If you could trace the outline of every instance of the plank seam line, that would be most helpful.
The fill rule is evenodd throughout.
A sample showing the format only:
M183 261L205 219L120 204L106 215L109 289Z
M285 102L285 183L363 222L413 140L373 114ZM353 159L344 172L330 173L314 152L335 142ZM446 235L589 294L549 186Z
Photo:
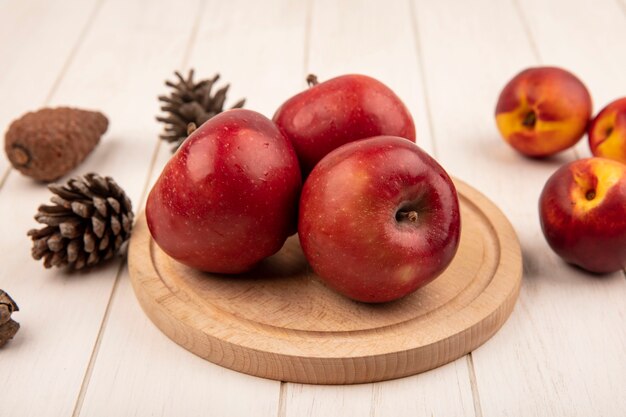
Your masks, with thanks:
M93 23L100 10L104 0L98 0L95 5L90 14L78 37L77 41L72 48L52 86L44 102L44 106L47 106L56 92L65 76L83 42L93 25Z
M71 417L76 417L80 415L89 384L91 379L100 348L106 326L110 315L111 309L123 270L126 261L122 261L118 269L109 298L92 352L81 386L79 394ZM186 50L183 55L183 67L187 64L192 47L196 40L200 21L207 0L201 0L196 15ZM160 139L156 145L152 157L146 180L136 210L140 208L146 195L149 183L161 143ZM98 9L100 5L104 0L100 0L98 4Z
M474 411L475 417L483 417L482 409L480 401L477 379L475 372L474 364L473 359L472 352L469 352L466 357L467 357L467 365L468 363L470 382L474 407Z
M201 0L196 14L196 18L194 21L190 35L188 44L185 49L182 60L182 67L187 67L188 65L192 50L196 42L199 30L200 22L202 16L206 5L206 0ZM158 140L154 148L145 181L136 209L138 212L143 208L144 202L147 196L149 186L156 163L160 149L162 144L162 140Z
M528 20L521 7L518 0L512 0L513 5L516 10L524 31L529 41L530 46L535 58L539 64L543 64L543 60L536 42L532 34Z
M161 141L160 139L154 148L148 170L148 173L137 205L136 208L138 214L143 208L145 199L146 199L148 191L150 181L152 177L152 173L155 167L157 158L161 147Z
M377 412L376 414L377 407L380 402L380 398L382 394L382 389L380 384L376 383L372 384L372 399L371 404L370 413L369 417L376 417Z
M109 318L112 304L116 290L118 287L120 279L124 266L125 260L122 260L119 265L117 271L105 310L104 315L99 328L97 336L83 380L75 405L72 415L72 417L77 417L80 413L82 408L93 370L95 366L95 362L102 342L105 328Z
M310 63L310 52L311 36L311 32L313 16L313 0L309 0L307 4L306 14L305 21L304 46L303 62L304 76L305 79L311 71L309 67Z
M0 190L2 189L8 178L11 171L12 170L10 164L9 167L6 168L4 172L0 178Z
M277 417L286 417L286 407L287 383L284 381L280 381L279 395L278 402L277 413Z
M188 44L183 55L182 62L182 66L185 67L189 65L189 60L191 56L191 53L196 43L199 31L200 23L202 17L206 6L207 0L201 0L197 11L195 20L194 20ZM159 139L159 144L161 142Z
M437 146L435 138L435 132L431 109L430 108L430 98L426 80L425 67L423 63L422 45L417 23L417 8L413 0L408 0L409 7L410 21L411 28L413 33L414 45L417 58L417 62L420 74L420 83L422 88L426 110L427 122L430 135L430 140L433 156L437 157Z

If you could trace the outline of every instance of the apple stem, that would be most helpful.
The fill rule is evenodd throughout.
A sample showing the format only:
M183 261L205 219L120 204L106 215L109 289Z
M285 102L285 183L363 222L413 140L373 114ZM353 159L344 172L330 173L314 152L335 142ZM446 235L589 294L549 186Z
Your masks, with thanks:
M596 195L595 191L593 190L588 190L585 196L588 201L590 201L594 199Z
M187 126L187 136L191 135L197 128L196 124L192 122L190 122Z
M309 87L312 87L318 84L319 84L319 82L317 76L313 74L309 74L306 79L307 83L308 83Z
M535 126L537 118L536 119L536 115L534 111L532 111L527 114L526 115L522 123L523 123L524 126L529 127L531 128Z
M412 223L416 223L418 219L418 214L417 212L412 210L413 211L404 212L406 211L401 211L397 213L397 220L400 221L408 220Z

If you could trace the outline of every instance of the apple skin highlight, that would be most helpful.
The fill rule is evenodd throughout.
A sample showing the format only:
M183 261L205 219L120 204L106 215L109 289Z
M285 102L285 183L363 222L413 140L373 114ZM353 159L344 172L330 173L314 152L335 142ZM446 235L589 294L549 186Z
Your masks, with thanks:
M290 234L296 232L297 204L301 187L301 175L296 155L290 143L270 120L258 113L249 110L237 109L221 113L200 126L182 145L165 167L150 193L147 201L146 214L151 235L162 250L181 263L208 272L233 274L249 270L259 261L277 252Z
M396 94L388 87L376 79L364 75L350 74L337 77L314 85L289 99L276 111L273 120L293 144L299 159L304 176L308 175L318 161L335 148L352 141L380 135L399 136L415 143L416 137L414 122L407 108Z
M303 250L313 269L327 285L348 297L363 302L378 303L398 299L422 287L442 273L452 260L458 247L461 228L459 205L456 190L450 178L439 164L416 145L400 137L381 136L346 144L330 153L317 164L305 183L300 201L299 236Z

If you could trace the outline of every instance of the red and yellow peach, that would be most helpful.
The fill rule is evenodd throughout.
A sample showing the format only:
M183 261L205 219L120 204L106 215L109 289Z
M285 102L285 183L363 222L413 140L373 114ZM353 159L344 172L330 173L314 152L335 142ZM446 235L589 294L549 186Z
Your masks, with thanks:
M553 67L539 67L524 70L513 78L505 87L501 93L496 108L496 120L498 128L504 139L515 149L525 155L533 157L546 157L573 146L584 134L591 116L592 104L590 95L586 87L576 76L562 69Z
M594 156L603 157L626 163L626 97L614 101L601 110L593 120L589 127L588 133L590 149Z

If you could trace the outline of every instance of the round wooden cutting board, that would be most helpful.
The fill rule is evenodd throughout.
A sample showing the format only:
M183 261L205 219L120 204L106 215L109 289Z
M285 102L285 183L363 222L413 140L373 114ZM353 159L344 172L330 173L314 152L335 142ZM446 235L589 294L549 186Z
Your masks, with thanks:
M325 287L309 267L302 253L296 235L290 238L280 252L264 261L252 272L239 276L231 276L203 273L176 262L159 249L150 236L144 214L138 220L130 243L129 264L131 280L139 302L150 319L170 338L188 350L219 365L253 375L285 381L321 384L344 384L380 381L419 373L449 362L471 351L489 339L503 324L511 312L518 295L522 274L521 251L516 235L507 219L491 202L471 187L457 180L456 184L461 202L462 232L459 250L453 262L441 276L423 288L401 300L385 304L371 305L352 301Z

